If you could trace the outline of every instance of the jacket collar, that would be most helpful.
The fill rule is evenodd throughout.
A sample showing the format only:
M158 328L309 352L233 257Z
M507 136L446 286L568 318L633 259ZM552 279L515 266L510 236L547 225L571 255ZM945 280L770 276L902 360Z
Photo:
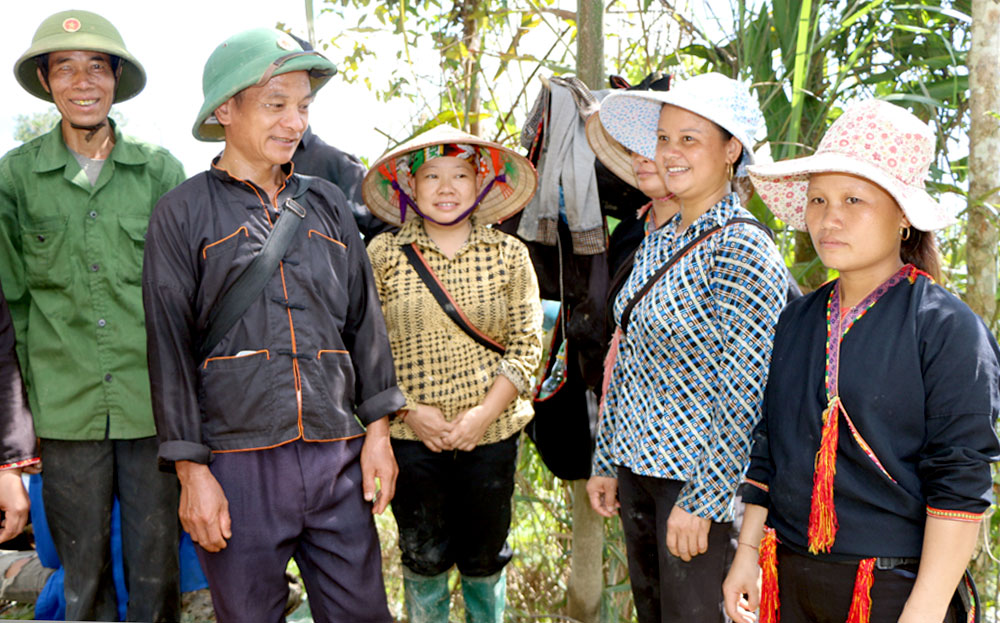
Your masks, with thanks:
M430 239L423 226L423 218L410 218L404 223L395 237L396 243L400 246L415 243L422 248L437 249L437 245ZM499 242L495 234L501 233L480 224L473 218L471 232L465 246L470 246L482 243L492 243Z
M65 167L74 174L80 166L67 147L61 133L61 122L50 131L42 137L42 143L35 160L33 172L38 173L51 172ZM115 135L115 142L108 160L119 164L132 165L142 165L149 161L147 154L137 145L123 140L123 135L110 117L108 121Z
M212 160L209 170L209 174L222 182L252 187L261 197L267 194L255 183L250 180L239 178L233 175L227 170L218 166L218 162L221 157L221 154ZM300 177L294 174L294 165L291 161L280 166L285 178L285 189L279 194L283 196L287 189L295 187L301 182Z

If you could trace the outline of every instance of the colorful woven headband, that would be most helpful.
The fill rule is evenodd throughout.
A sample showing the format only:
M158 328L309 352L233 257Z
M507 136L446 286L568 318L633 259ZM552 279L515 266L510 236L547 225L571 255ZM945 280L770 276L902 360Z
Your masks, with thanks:
M382 164L377 168L383 176L379 184L381 193L392 196L392 202L399 208L400 222L404 222L408 210L412 210L426 220L443 225L450 225L462 220L478 207L495 186L505 198L514 193L510 183L517 183L519 174L517 168L499 149L458 143L445 143L428 146L403 155ZM447 223L441 223L422 213L413 198L413 176L420 167L433 158L448 156L468 159L476 171L478 192L475 202L454 220Z
M472 145L464 144L439 144L430 146L411 152L408 156L408 168L410 174L415 174L418 169L425 163L433 158L442 157L455 157L469 160L473 167L476 167L476 161L477 151ZM400 159L405 162L406 159Z

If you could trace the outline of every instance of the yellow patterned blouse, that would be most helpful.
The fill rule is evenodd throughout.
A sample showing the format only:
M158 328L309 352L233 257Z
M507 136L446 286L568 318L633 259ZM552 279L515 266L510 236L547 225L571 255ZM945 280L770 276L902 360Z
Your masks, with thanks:
M488 428L479 444L495 443L518 433L532 417L532 377L541 357L542 316L537 281L526 247L517 239L502 232L474 223L469 239L450 260L425 233L422 218L408 220L397 234L383 233L372 240L368 248L390 340L398 382L406 398L406 409L422 404L438 407L449 422L463 411L481 403L497 374L507 377L519 391L518 396ZM507 349L503 357L475 342L447 316L401 251L403 246L414 242L442 284L473 325ZM393 438L418 440L410 426L396 419L390 424Z

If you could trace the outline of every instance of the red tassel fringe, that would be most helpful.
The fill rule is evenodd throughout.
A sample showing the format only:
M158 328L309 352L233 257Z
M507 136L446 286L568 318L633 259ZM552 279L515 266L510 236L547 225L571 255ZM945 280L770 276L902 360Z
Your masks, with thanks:
M761 594L760 598L759 623L780 623L780 603L777 578L777 565L776 550L777 540L775 531L770 528L765 528L765 534L759 546L759 565L761 569Z
M847 623L869 623L872 603L870 593L874 580L873 574L876 558L868 558L861 561L858 566L853 595Z
M809 551L814 554L829 552L834 542L838 526L833 497L833 487L836 465L839 413L840 405L839 398L834 398L823 413L824 422L819 450L816 455L813 488L808 533Z

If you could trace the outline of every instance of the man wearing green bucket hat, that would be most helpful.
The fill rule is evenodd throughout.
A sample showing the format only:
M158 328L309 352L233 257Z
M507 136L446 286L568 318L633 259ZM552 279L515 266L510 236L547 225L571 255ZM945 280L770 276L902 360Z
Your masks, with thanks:
M185 178L180 163L165 150L125 137L107 116L113 103L135 97L145 85L145 70L126 48L118 30L101 15L74 9L50 16L38 27L31 44L13 67L17 80L29 93L55 104L61 115L60 123L48 133L13 150L0 159L0 276L14 322L18 354L27 386L44 464L44 503L55 546L65 570L66 615L71 620L118 620L110 557L110 528L113 498L120 498L129 620L159 621L176 620L179 614L178 567L178 531L173 511L178 495L176 482L157 470L157 446L149 393L140 284L145 231L155 201Z
M388 415L405 405L396 381L386 329L365 248L343 193L329 181L294 174L290 160L308 125L308 106L336 68L318 52L303 50L289 35L270 28L239 33L221 44L208 59L203 73L204 102L192 130L198 140L225 140L225 148L208 169L162 197L151 218L144 269L144 290L152 395L163 463L174 466L181 485L180 519L196 543L209 582L218 621L272 623L281 619L288 589L283 572L293 556L303 576L314 621L392 621L386 604L378 539L371 514L382 512L393 495L397 470L388 437Z

